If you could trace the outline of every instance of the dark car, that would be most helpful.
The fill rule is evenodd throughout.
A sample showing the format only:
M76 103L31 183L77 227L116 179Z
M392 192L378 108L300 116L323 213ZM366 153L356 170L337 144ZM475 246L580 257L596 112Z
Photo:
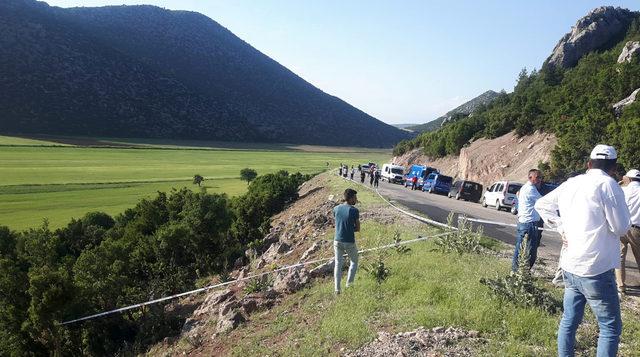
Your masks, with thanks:
M458 200L463 199L467 201L479 202L483 192L483 186L480 184L472 181L464 180L456 180L452 186L448 194L448 198L454 197Z
M558 187L559 187L559 184L555 183L547 182L543 182L541 189L539 191L542 196L544 196L552 191ZM515 198L514 203L510 210L513 215L517 215L518 211L518 202L517 198L519 195L519 190L516 195L516 200Z

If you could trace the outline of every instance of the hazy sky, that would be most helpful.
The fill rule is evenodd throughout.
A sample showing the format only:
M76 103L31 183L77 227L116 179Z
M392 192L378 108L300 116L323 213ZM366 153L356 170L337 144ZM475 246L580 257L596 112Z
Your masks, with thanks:
M213 19L247 42L327 93L334 95L387 123L420 123L432 120L458 105L489 89L512 91L518 72L523 68L539 68L560 38L588 11L601 5L614 5L640 11L638 0L603 1L581 0L527 0L389 1L360 0L356 1L244 0L49 0L48 4L62 7L134 4L153 4L164 8L197 11Z

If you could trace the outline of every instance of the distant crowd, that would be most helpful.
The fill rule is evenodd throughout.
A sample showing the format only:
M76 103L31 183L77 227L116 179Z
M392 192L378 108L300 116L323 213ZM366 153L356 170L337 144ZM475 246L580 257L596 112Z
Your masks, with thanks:
M370 186L374 187L378 187L381 176L381 173L376 164L370 163L368 167L363 165L358 165L357 168L359 175L361 184L364 184L366 176L369 175L369 182ZM356 172L356 167L347 165L341 163L338 170L338 175L353 180Z

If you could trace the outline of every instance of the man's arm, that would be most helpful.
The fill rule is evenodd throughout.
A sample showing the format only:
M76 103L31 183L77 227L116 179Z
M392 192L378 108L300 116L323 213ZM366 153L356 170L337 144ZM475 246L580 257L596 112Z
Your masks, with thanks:
M354 218L355 223L354 228L354 232L359 232L360 230L360 229L359 210L356 208L354 208Z
M605 216L611 231L618 237L624 236L631 227L630 213L625 199L624 193L619 186L606 186L603 195Z
M355 225L354 232L359 232L360 230L360 221L358 217L355 221Z
M534 208L538 213L545 223L552 228L556 228L558 232L562 234L562 228L561 219L558 213L558 198L564 184L551 192L537 200L534 206Z

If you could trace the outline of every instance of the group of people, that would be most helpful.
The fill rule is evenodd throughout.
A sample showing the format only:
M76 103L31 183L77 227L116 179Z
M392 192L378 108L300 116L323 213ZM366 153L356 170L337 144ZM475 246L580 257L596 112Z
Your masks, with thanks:
M363 185L365 182L365 178L368 173L370 186L374 187L378 187L381 176L380 172L375 165L370 165L368 169L364 169L362 165L358 165L357 168L360 175L360 181ZM354 180L355 171L355 167L352 165L349 169L349 165L345 165L341 163L338 170L339 175L345 178L349 177L352 180Z
M558 332L558 356L573 356L575 352L575 338L577 329L583 318L585 305L588 303L597 319L600 331L596 356L616 356L622 328L620 299L626 292L625 277L625 265L627 249L630 245L636 261L640 267L640 171L636 169L629 170L620 182L616 182L617 168L617 152L612 146L598 145L591 151L586 173L572 177L544 197L540 193L542 178L540 171L534 169L529 171L527 183L521 188L518 198L518 220L515 249L512 261L512 270L517 270L522 242L527 237L525 248L529 267L534 266L544 223L555 229L562 237L563 244L560 254L559 267L565 288L563 303L564 309Z
M511 269L517 270L521 244L527 236L527 242L524 247L529 267L534 266L541 237L541 229L544 224L556 230L562 236L563 246L560 255L560 266L565 287L563 301L564 309L558 332L558 356L574 356L576 331L583 318L585 305L589 304L598 322L600 332L597 349L597 356L613 356L617 354L622 327L620 298L625 292L625 263L627 250L629 245L640 267L640 171L635 169L628 171L622 181L623 187L615 180L617 169L617 152L611 145L597 145L592 151L588 160L586 173L572 177L544 197L540 194L542 175L539 170L529 170L528 181L521 189L518 198L518 219L516 244ZM351 188L344 191L344 203L335 207L334 212L336 230L334 243L335 263L334 271L335 293L340 295L343 255L347 255L350 261L346 287L353 285L358 265L358 253L354 234L360 230L359 212L357 208L357 192Z

